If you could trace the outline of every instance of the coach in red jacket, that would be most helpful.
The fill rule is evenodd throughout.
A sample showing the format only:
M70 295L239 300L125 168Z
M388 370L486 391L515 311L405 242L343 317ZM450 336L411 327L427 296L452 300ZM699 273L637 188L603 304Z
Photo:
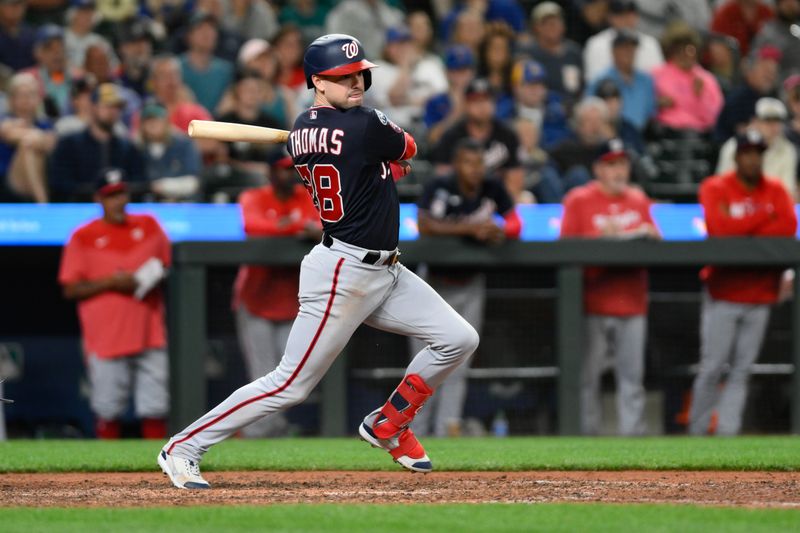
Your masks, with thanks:
M693 402L690 410L689 433L699 435L706 434L714 408L718 413L717 435L739 434L750 368L758 356L769 317L770 305L777 301L782 268L753 269L709 266L702 269L701 278L705 282L701 318L701 353L700 368L693 387ZM709 237L755 236L762 237L793 237L797 228L797 220L790 195L778 180L763 175L762 165L766 142L757 131L751 130L737 136L736 170L707 178L701 186L699 196L704 209ZM720 391L718 387L725 364L731 365L725 385Z

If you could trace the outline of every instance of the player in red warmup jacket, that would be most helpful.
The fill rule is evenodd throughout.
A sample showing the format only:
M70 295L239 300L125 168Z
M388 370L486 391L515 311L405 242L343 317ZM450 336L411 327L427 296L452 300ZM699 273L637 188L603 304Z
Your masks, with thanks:
M410 165L405 162L416 154L415 140L380 111L362 106L364 92L370 88L373 64L366 60L360 41L346 34L330 34L313 41L304 54L304 66L308 88L315 90L314 106L299 115L286 144L295 166L317 208L324 230L323 240L302 260L300 278L300 311L292 327L282 360L274 371L234 392L229 398L173 437L157 456L160 467L178 488L208 489L197 464L208 449L252 422L304 401L361 324L423 340L427 344L411 362L402 381L384 405L368 414L358 428L360 437L372 445L384 450L406 469L417 472L430 472L433 464L409 427L417 412L452 371L474 353L479 341L477 332L428 285L398 261L399 201L394 180L408 172Z

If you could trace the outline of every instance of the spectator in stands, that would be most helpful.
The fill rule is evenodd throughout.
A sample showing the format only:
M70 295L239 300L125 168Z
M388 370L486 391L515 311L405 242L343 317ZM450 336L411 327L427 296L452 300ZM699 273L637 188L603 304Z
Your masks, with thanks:
M111 166L121 168L126 174L130 183L140 183L144 180L142 155L130 141L114 133L114 128L121 115L125 102L117 86L108 82L95 87L92 95L93 107L91 122L85 130L62 137L58 141L50 159L49 172L50 190L55 201L88 201L94 193L94 183L102 168Z
M645 268L613 268L589 267L584 270L584 350L580 396L582 432L587 435L599 435L602 424L601 376L613 366L617 387L618 431L620 435L643 435L646 429L644 418L645 392L643 381L645 365L644 349L646 344L648 275ZM561 227L561 238L593 238L616 239L646 238L659 239L660 235L650 214L650 200L642 191L629 185L631 166L622 139L611 139L597 150L592 168L595 180L569 192L564 200L564 212Z
M800 74L795 74L786 79L783 84L784 96L784 100L788 106L791 117L790 121L786 124L785 133L788 139L793 143L800 154ZM800 167L798 174L800 177Z
M479 56L479 48L485 37L487 29L486 24L480 11L472 9L466 9L459 12L455 20L453 29L449 40L449 44L456 45L463 45L469 47L475 56Z
M236 315L237 332L249 379L255 380L276 368L283 354L292 323L298 312L299 271L297 267L269 267L254 265L242 265L239 270L234 287L233 308ZM250 238L291 236L318 243L322 236L319 215L308 193L299 181L290 156L282 150L270 164L270 184L243 192L239 200L241 206L245 233ZM246 427L243 431L245 437L285 436L289 427L286 418L280 413Z
M441 33L445 40L451 37L454 30L454 24L457 25L460 14L466 11L471 11L477 15L489 25L494 27L503 26L507 27L515 32L522 32L525 26L524 22L525 14L516 0L465 0L455 2L453 9L443 17L441 25Z
M639 18L635 0L610 0L608 19L610 27L595 35L587 41L584 50L584 74L587 82L591 82L612 65L612 43L618 31L623 30L635 32L639 39L634 62L635 69L648 73L664 64L664 59L661 48L655 37L641 32L637 28Z
M512 82L515 105L515 117L529 119L541 131L540 138L540 144L544 149L548 149L563 140L571 136L567 121L567 111L559 93L548 90L545 84L547 75L542 65L535 61L524 61L516 64L512 73Z
M354 36L362 43L367 57L379 57L385 43L385 33L379 29L401 26L404 22L404 15L402 11L389 5L385 0L344 0L334 7L329 13L326 19L325 33L341 33Z
M732 36L738 41L740 50L743 58L749 53L751 40L755 37L765 23L774 17L774 13L771 7L760 0L728 0L715 11L710 30Z
M708 35L704 53L705 59L704 64L716 79L725 98L730 94L734 87L738 86L740 79L740 64L738 46L738 42L732 37L718 33L713 33Z
M193 93L198 103L211 113L214 112L226 89L233 79L234 72L233 65L229 62L214 56L218 36L217 21L213 16L202 12L197 12L192 17L187 37L188 50L180 58L183 81Z
M463 119L457 122L443 133L439 141L432 151L430 159L436 166L437 175L451 173L454 149L460 139L469 138L475 140L484 148L483 154L486 171L490 176L503 181L510 190L520 190L524 178L518 159L518 141L515 132L495 117L495 106L488 80L477 78L470 82L465 93L465 114Z
M239 71L237 77L233 92L234 98L234 106L232 111L219 117L219 121L237 123L263 127L280 128L282 125L264 111L261 99L263 80L258 72L252 71ZM268 155L274 150L274 146L243 142L227 143L229 158L235 169L245 173L250 174L260 182L264 176L269 176Z
M424 59L431 60L435 59L441 61L436 52L437 44L434 37L433 26L430 16L424 10L415 10L408 13L406 21L411 36L412 44L419 55Z
M32 73L38 80L42 94L51 101L54 108L54 113L58 115L68 112L69 92L73 74L67 69L64 45L64 34L61 28L53 24L46 24L37 29L34 51L37 64L26 71Z
M118 61L109 42L102 36L92 31L98 21L98 17L95 8L95 0L72 0L71 5L66 14L67 25L64 35L64 41L68 68L77 70L83 67L88 48L93 45L102 46L113 66L116 67Z
M531 13L531 24L535 42L523 46L518 51L519 55L528 56L541 64L547 74L545 82L548 90L553 91L563 96L569 105L580 98L583 82L581 49L578 44L565 38L565 26L562 8L554 2L546 1L535 6Z
M145 438L164 438L169 407L169 367L167 354L163 294L159 286L171 261L171 250L169 240L155 219L149 215L132 215L125 211L130 198L122 169L108 168L93 178L96 202L102 206L102 217L81 226L72 235L64 248L58 278L66 298L77 301L82 333L83 346L90 384L90 406L95 415L97 437L104 439L118 439L121 435L121 420L128 408L130 397L133 393L136 416L141 420L141 435Z
M634 59L639 43L637 33L626 30L621 30L616 33L612 42L613 65L607 70L600 73L596 79L587 87L587 95L597 94L598 86L602 80L612 80L622 95L622 117L640 132L644 130L655 113L656 109L655 89L653 79L650 75L635 68Z
M422 236L457 236L489 246L499 243L508 238L518 239L521 229L521 223L514 209L514 203L503 185L494 179L487 177L482 143L463 137L452 150L452 173L446 177L439 178L427 185L418 204L419 229ZM467 391L467 373L471 363L465 361L437 389L436 399L431 399L414 421L412 427L415 432L422 435L431 434L440 437L461 435L462 413ZM432 287L479 332L482 328L486 294L486 277L484 273L467 269L431 269L426 277ZM426 347L419 341L411 340L411 357ZM502 226L494 221L495 216L503 217L505 221Z
M153 40L147 24L141 20L134 20L121 28L119 49L121 62L119 76L119 82L122 86L134 91L138 94L140 98L144 98L148 90L147 83L150 73L150 65L153 55Z
M437 143L443 132L463 118L465 94L467 86L475 76L475 58L469 47L461 45L452 45L445 51L445 58L446 74L448 85L447 91L429 99L425 106L424 123L428 130L428 141L432 144Z
M508 120L513 114L514 103L511 93L511 73L513 65L512 50L514 42L514 34L506 26L490 27L479 48L478 65L478 75L489 82L495 101L496 117L502 120Z
M256 0L223 0L223 13L220 20L222 27L228 31L237 35L244 40L256 38L270 39L277 32L279 27L274 7L270 3Z
M608 14L609 0L572 0L572 9L566 23L567 29L567 37L583 47L589 38L607 27L607 18Z
M303 67L304 44L302 38L302 34L298 28L290 25L283 25L272 40L272 48L279 63L278 78L278 83L290 90L296 92L306 92L307 87Z
M244 41L243 37L238 33L234 31L230 31L219 23L224 17L226 0L195 0L191 10L195 15L199 13L205 13L213 18L216 22L217 33L216 46L213 52L214 56L234 64L238 51ZM189 19L189 29L183 28L183 32L176 32L179 40L178 46L173 48L174 52L177 53L185 51L184 45L188 46L186 38L186 32L191 30L191 17L183 16L182 21Z
M763 167L764 173L772 178L777 178L786 188L790 195L795 200L798 196L797 170L798 166L798 155L794 144L787 139L784 133L784 124L788 117L787 109L780 100L774 98L766 97L758 100L756 104L755 116L750 127L760 134L768 147L763 154ZM722 146L718 160L716 174L725 174L735 169L736 137L730 139Z
M550 158L559 173L565 193L576 186L587 183L592 180L591 171L595 154L610 139L614 137L614 131L610 121L609 111L605 102L600 98L590 95L577 104L574 111L573 126L574 137L563 141L559 143L549 151Z
M325 34L325 20L329 11L332 7L327 0L290 0L280 11L279 18L281 25L290 25L299 28L302 32L304 41L310 42L319 36Z
M157 200L164 201L173 201L200 200L200 192L201 156L195 144L184 134L173 129L168 120L166 108L154 101L145 104L141 113L141 124L139 132L139 148L144 158L144 176Z
M614 130L616 136L622 139L627 149L633 152L638 156L642 156L645 151L645 147L643 137L640 131L623 115L624 103L624 98L616 81L609 79L604 79L594 87L594 95L604 100L608 108L609 116L609 120Z
M776 95L776 89L779 82L779 64L781 57L781 52L776 48L770 45L766 45L757 51L754 57L749 58L744 65L745 72L743 82L730 93L718 118L715 130L715 140L721 143L745 129L754 115L756 102L763 97Z
M383 59L377 62L381 69L382 75L374 78L371 88L365 95L367 105L383 110L401 128L412 131L418 126L424 111L423 107L429 98L446 90L447 80L440 60L422 59L412 42L410 32L404 27L388 29L384 50Z
M698 55L700 39L696 32L683 22L676 22L669 27L662 38L667 63L653 71L653 75L659 110L655 120L665 127L677 130L691 130L699 132L707 132L714 126L723 104L722 94L715 77L698 64Z
M644 33L658 37L662 34L667 26L674 21L681 20L690 24L692 28L699 32L707 31L711 21L711 2L692 0L670 0L666 3L662 0L636 0L639 11L640 19L638 27Z
M508 190L509 193L517 204L526 203L560 203L564 195L563 185L557 171L553 167L549 160L549 155L540 147L540 129L533 121L526 118L516 118L514 122L514 130L519 140L519 149L518 156L524 175L519 190Z
M51 121L41 115L41 100L37 80L29 73L17 73L8 83L9 113L0 120L0 175L5 178L0 189L0 201L34 201L38 203L46 203L49 199L46 185L45 160L54 147L56 139Z
M167 55L154 58L151 66L150 75L153 97L167 109L170 123L180 131L187 131L188 125L193 119L209 120L213 117L206 109L193 101L190 93L183 85L180 62L173 56ZM202 152L206 151L201 147Z
M780 72L780 78L784 79L792 74L800 73L800 48L798 41L798 27L800 27L800 0L776 0L775 6L776 12L776 18L766 23L756 36L751 45L751 50L759 50L766 45L774 46L781 51Z
M27 0L1 0L0 5L0 64L4 65L13 71L18 71L35 65L34 50L36 31L24 22L27 4Z
M737 435L740 431L751 365L757 360L769 318L770 306L777 301L782 268L754 268L708 266L703 269L701 277L705 284L700 323L701 350L699 369L693 385L693 397L689 415L689 434L706 435L715 408L718 413L716 435ZM763 171L763 154L768 147L758 131L749 130L736 137L736 169L725 174L709 177L701 185L699 196L704 212L709 237L753 236L793 237L797 229L797 220L791 196L782 185L766 177ZM729 366L725 383L719 387L725 366Z
M277 83L278 67L277 59L268 42L262 39L252 39L244 44L240 50L237 62L239 70L247 70L254 71L260 74L262 80L261 87L262 110L273 118L285 128L290 128L296 115L293 95L284 87ZM229 91L223 103L220 104L220 113L227 113L232 109L233 103L232 91Z
M70 113L60 117L54 124L54 129L57 135L61 137L84 130L87 127L91 120L93 104L91 99L93 90L96 85L93 81L84 77L74 79L71 87L70 96ZM128 133L123 124L123 130L118 133L124 136Z

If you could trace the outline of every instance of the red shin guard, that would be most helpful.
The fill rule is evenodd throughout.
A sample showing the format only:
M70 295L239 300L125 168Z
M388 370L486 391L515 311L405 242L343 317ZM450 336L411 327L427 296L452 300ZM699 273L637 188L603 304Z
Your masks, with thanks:
M389 439L408 426L422 406L434 392L419 375L413 374L406 376L381 409L379 416L373 425L373 431L379 439Z

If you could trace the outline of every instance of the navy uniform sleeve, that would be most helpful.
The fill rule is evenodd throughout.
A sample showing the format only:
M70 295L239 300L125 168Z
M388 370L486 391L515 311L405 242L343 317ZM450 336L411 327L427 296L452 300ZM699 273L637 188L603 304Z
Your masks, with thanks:
M404 154L406 147L405 133L401 128L392 122L380 111L376 109L365 109L367 113L364 144L366 151L366 158L375 162L399 160Z
M439 186L438 180L434 180L427 183L418 202L418 208L423 210L430 211L431 205L433 201L435 193Z
M507 146L509 152L509 156L505 163L501 166L506 169L515 168L520 167L520 162L518 157L519 143L518 137L514 131L507 127L503 126L501 137L502 142Z
M497 207L497 213L504 216L507 213L514 208L514 203L502 182L494 179L486 179L484 187L485 195L494 201Z

